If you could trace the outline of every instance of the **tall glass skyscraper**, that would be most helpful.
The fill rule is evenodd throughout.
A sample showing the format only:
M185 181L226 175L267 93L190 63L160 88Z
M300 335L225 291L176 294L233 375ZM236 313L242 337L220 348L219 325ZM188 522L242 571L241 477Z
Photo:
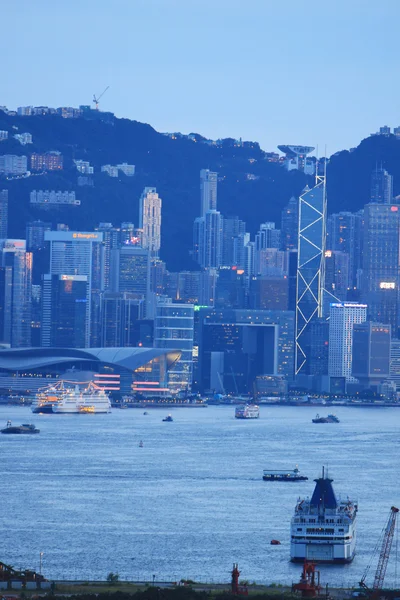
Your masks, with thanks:
M310 325L315 318L323 317L323 302L325 271L326 212L326 194L325 177L316 175L316 185L311 189L306 187L299 199L299 223L296 310L296 374L309 372L310 346Z
M161 245L161 210L162 202L155 188L151 187L145 187L140 199L139 206L139 228L143 230L143 235L142 246L149 251L151 258L157 258Z
M8 190L0 190L0 239L6 239L8 230Z
M371 187L370 202L373 203L387 204L391 204L393 200L393 177L381 166L376 168L371 175Z
M217 193L218 173L210 171L209 169L202 169L200 172L200 183L201 205L201 215L203 218L208 210L217 210Z

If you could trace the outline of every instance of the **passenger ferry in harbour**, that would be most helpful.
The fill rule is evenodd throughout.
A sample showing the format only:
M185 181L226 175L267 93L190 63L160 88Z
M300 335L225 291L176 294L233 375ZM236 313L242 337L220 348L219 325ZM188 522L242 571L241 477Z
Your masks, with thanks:
M100 389L91 382L85 383L86 387L82 391L78 385L69 386L64 384L73 382L60 381L56 384L42 390L37 393L31 407L32 412L37 413L73 413L77 414L98 413L109 413L111 410L111 405L109 397L104 390Z
M323 468L322 477L315 479L316 484L312 497L304 499L299 498L297 502L294 515L291 521L291 562L302 562L306 560L328 563L348 563L352 561L355 555L356 541L356 522L358 506L357 502L349 499L344 500L337 498L332 486L333 480L328 477Z
M247 404L245 405L241 405L236 407L235 412L235 418L240 419L254 419L259 418L260 414L259 407L253 404Z

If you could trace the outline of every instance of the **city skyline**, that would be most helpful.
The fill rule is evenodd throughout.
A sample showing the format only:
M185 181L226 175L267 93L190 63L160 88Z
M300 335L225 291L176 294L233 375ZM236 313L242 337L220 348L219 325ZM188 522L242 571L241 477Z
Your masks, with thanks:
M254 0L245 6L239 1L203 2L202 7L177 0L172 3L161 0L129 2L121 0L117 3L123 10L113 10L90 1L84 4L71 0L67 9L44 0L34 6L25 0L17 6L8 7L9 19L17 20L23 33L4 73L1 103L13 108L22 104L75 106L92 103L93 95L99 96L108 85L108 90L100 102L100 109L113 111L118 117L126 117L150 124L158 131L196 132L212 139L231 137L258 141L264 150L273 150L280 144L312 144L323 154L326 145L328 155L342 149L350 148L384 124L399 126L395 79L392 74L396 72L396 28L397 2L391 0L368 6L358 0L348 3L340 0L331 6L312 1L305 8L298 4L280 5ZM26 57L33 40L39 53L44 43L47 62L29 66ZM163 104L159 103L157 95L147 95L145 103L135 90L149 88L155 84L163 91ZM71 60L63 64L63 77L57 77L57 68L63 49L68 46ZM5 30L0 46L5 51L12 42L13 30ZM308 101L311 73L318 73L319 85L313 87L313 102ZM149 23L154 34L151 50L143 54ZM77 45L69 47L68 33L73 28L76 32ZM85 23L92 18L94 22L94 34L89 36ZM96 61L91 60L94 36L102 42L96 45ZM135 73L127 75L133 56L135 60ZM208 86L198 86L198 79L208 81ZM213 16L211 23L207 16L211 9ZM90 63L89 69L82 57L87 57ZM50 54L45 49L50 45L54 48ZM210 36L212 44L202 43ZM75 17L78 11L81 16L79 23Z

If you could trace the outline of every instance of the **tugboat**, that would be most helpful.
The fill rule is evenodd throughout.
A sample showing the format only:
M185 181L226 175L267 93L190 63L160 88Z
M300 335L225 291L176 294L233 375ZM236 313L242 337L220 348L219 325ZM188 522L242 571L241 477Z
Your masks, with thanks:
M326 563L348 563L352 561L355 555L356 537L356 520L358 508L357 502L348 498L342 499L336 496L332 486L333 480L326 475L323 467L322 476L314 480L316 484L311 498L299 498L295 508L295 513L291 521L291 562L315 561Z
M33 424L23 424L19 426L12 426L11 420L9 420L5 429L0 430L1 434L33 434L40 433L40 430L36 428Z
M340 421L336 415L332 414L328 414L328 416L326 417L321 417L318 413L314 419L312 419L313 424L314 423L339 423Z
M173 418L172 417L170 413L168 416L161 420L164 422L173 422Z
M308 480L308 477L301 475L299 471L297 464L294 470L289 471L279 470L263 470L263 481L304 481Z

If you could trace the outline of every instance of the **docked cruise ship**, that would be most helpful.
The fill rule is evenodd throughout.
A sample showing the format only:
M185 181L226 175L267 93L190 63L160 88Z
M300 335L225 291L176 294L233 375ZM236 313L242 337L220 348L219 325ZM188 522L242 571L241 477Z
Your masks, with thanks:
M235 408L235 418L240 419L250 419L259 418L260 413L259 411L259 407L256 405L251 405L245 404L247 405L241 405Z
M62 396L62 397L53 407L53 412L57 414L62 413L82 414L89 413L107 413L111 412L111 405L109 397L103 389L100 389L90 383L85 390L80 390L79 386L77 385Z
M295 514L291 521L291 558L293 562L308 560L329 563L347 563L352 561L355 555L356 539L356 520L358 507L357 502L348 499L344 500L337 498L332 486L333 480L327 477L323 468L322 477L315 479L316 485L311 499L298 499L295 510Z

